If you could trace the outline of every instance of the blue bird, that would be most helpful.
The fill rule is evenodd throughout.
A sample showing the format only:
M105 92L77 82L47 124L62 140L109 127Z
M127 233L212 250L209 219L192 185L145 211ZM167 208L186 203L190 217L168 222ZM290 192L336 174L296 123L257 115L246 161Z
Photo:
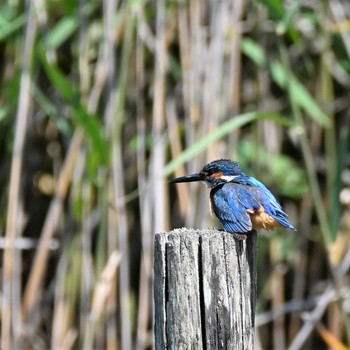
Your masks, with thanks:
M168 182L175 183L202 181L207 187L211 188L210 197L210 201L211 211L214 212L222 224L225 230L233 234L236 239L246 239L246 233L259 228L270 230L278 226L287 228L291 230L296 231L295 227L287 221L287 215L271 192L259 181L252 177L248 176L243 172L239 163L226 159L221 159L212 162L204 166L200 172L173 179Z

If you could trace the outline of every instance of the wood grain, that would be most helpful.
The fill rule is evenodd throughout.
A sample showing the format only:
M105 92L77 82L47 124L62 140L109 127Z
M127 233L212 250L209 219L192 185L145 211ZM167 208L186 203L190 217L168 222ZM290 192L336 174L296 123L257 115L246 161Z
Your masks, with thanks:
M256 235L254 231L248 233L248 239L244 241L238 241L230 234L226 232L213 230L196 230L183 228L166 233L159 233L155 234L154 257L154 323L155 349L254 349L254 327L256 296Z

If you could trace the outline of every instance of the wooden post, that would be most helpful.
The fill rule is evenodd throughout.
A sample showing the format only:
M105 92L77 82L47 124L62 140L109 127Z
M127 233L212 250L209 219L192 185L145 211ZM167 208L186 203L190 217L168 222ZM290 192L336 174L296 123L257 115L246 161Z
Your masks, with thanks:
M241 350L254 348L254 327L256 296L256 235L255 230L248 234L248 239L244 241L237 241L230 233L214 230L196 230L183 228L166 233L159 233L155 235L154 257L154 324L155 350L172 349L234 349Z

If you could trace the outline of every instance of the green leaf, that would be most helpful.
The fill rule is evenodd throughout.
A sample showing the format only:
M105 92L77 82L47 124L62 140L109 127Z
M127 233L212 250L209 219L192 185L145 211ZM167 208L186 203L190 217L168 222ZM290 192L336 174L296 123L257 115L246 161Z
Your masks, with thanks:
M6 18L0 14L0 41L4 40L13 33L21 28L26 22L26 16L27 15L23 14L14 19L10 19Z
M178 157L173 160L166 165L162 172L162 176L166 176L173 172L179 165L183 164L205 150L209 147L209 145L227 135L237 129L253 121L257 120L261 120L265 119L272 120L282 125L287 126L289 125L288 121L280 115L276 113L262 112L254 112L236 116L220 125L215 130L204 137L181 153Z
M294 42L298 42L300 40L300 36L298 32L292 24L291 20L296 13L300 6L300 0L298 0L292 9L287 11L285 9L283 0L260 0L259 2L263 4L269 11L269 16L273 19L273 23L277 23L276 29L276 33L280 35L286 33Z
M88 139L91 146L91 157L92 169L96 170L99 165L106 165L108 162L108 143L103 131L103 127L99 119L94 115L88 112L86 108L80 102L80 97L77 89L74 83L70 82L55 64L49 63L46 59L45 55L41 52L39 55L41 59L46 73L53 86L59 93L65 101L69 104L72 109L73 120L83 129Z
M294 18L294 17L298 12L300 8L300 0L297 0L293 5L293 6L290 11L287 11L284 15L284 16L281 20L277 25L276 28L276 32L278 35L282 35L285 34L291 26L292 19Z
M279 62L275 62L270 64L270 71L273 79L279 86L285 90L288 88L288 83L292 95L297 104L317 122L321 125L326 127L330 126L330 121L329 117L325 114L311 95L308 91L302 84L291 72L287 72Z
M45 53L45 49L41 46L42 47L38 47L38 57L40 57L42 63L46 73L49 79L55 88L64 99L72 103L78 101L78 90L75 84L68 80L64 74L61 71L58 66L53 63L47 61Z
M246 38L241 41L241 48L244 54L250 58L257 66L262 67L266 65L267 63L267 58L263 48L254 41L248 38Z
M251 39L243 39L241 46L243 53L251 59L258 66L262 68L268 66L271 75L274 82L281 88L286 91L289 88L297 104L301 108L317 122L321 125L326 127L330 126L330 119L323 111L308 91L296 77L292 72L287 72L279 61L276 60L272 61L268 61L267 56L263 48Z
M47 98L43 92L39 87L39 86L34 83L33 84L33 88L34 96L36 100L45 113L52 118L57 116L58 112L58 111L55 105L51 102L49 98Z
M97 167L100 165L106 165L108 162L108 143L103 131L103 127L99 119L87 111L84 106L80 105L75 108L73 116L73 120L84 130L91 144L92 158L93 165Z
M4 107L0 107L0 122L4 120L7 116L9 114L9 110L8 106Z
M265 6L269 11L271 16L275 19L280 19L284 16L285 12L285 11L282 0L259 0L259 2Z
M45 41L46 43L46 47L49 49L55 49L59 47L61 45L75 32L78 27L78 21L76 17L65 17L60 20L48 34Z

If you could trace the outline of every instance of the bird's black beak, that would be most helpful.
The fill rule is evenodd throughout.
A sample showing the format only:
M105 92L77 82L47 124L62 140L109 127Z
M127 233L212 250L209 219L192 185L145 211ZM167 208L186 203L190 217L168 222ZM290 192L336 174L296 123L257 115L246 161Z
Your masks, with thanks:
M203 175L202 175L198 173L194 173L194 174L184 176L173 179L168 181L170 183L179 183L188 182L203 181L204 179Z

